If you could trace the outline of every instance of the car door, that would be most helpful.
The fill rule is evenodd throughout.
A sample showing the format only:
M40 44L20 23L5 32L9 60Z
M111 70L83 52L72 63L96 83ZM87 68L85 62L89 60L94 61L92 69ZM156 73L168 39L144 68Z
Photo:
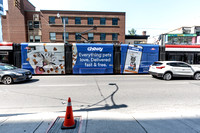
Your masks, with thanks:
M179 63L174 62L169 64L171 65L169 66L173 67L171 68L173 73L173 75L180 75L182 73L182 69L179 67Z
M186 64L187 63L183 63L179 62L181 63L177 63L177 75L184 76L192 76L194 72L193 71L190 65Z

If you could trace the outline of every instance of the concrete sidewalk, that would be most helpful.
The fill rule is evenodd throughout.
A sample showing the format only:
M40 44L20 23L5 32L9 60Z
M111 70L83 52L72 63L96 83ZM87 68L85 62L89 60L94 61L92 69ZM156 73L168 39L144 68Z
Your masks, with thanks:
M74 116L81 116L81 121L80 126L79 133L200 133L200 115L194 112L190 113L190 112L184 114L176 113L157 113L133 114L117 113L113 111L94 111L90 112L74 112ZM45 133L51 126L58 116L64 116L66 112L45 112L47 113L25 114L9 115L5 115L0 117L0 133ZM187 114L194 114L190 115Z

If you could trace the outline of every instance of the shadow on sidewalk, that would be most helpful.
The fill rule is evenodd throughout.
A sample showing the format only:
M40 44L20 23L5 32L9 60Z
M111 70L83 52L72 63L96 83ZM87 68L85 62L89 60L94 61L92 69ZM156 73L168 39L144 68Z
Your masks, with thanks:
M114 105L110 106L106 104L106 105L102 107L88 108L90 107L86 108L85 108L77 110L73 110L74 112L85 111L94 111L105 110L118 109L122 108L126 108L129 107L125 104L118 105Z

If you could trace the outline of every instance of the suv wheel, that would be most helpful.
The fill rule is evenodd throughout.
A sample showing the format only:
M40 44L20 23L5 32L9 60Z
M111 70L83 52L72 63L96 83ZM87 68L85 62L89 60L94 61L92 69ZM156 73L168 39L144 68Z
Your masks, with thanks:
M153 78L157 78L157 76L153 75L152 76Z
M3 77L3 78L2 82L7 85L14 83L13 82L13 81L12 77L8 76L7 76Z
M195 73L194 78L196 80L200 80L200 73Z
M166 80L171 80L172 78L172 74L168 72L164 74L163 79Z

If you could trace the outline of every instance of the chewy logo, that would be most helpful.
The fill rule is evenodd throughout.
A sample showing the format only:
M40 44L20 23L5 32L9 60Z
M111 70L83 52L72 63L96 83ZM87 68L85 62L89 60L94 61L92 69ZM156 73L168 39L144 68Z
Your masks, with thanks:
M88 47L87 50L90 51L98 51L102 52L103 50L103 48L101 47Z

